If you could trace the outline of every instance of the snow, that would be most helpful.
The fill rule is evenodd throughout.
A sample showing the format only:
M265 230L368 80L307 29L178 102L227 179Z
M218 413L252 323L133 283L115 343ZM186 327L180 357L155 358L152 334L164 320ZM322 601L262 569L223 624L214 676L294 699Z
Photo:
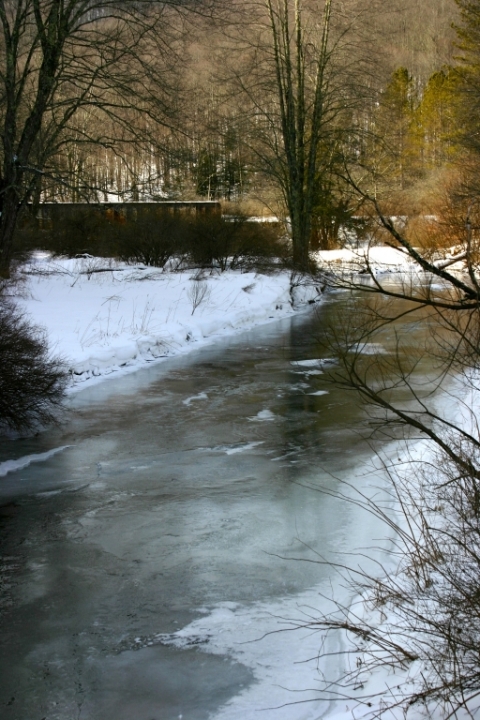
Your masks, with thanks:
M182 401L187 406L189 406L192 402L200 400L207 400L209 396L205 393L203 392L199 394L194 396L191 396Z
M22 269L18 303L33 323L45 330L52 352L63 359L71 378L71 390L90 385L111 375L131 372L149 363L187 352L192 349L257 325L291 315L321 300L323 289L318 282L286 271L266 275L252 272L230 271L223 272L171 271L139 265L132 265L86 255L73 259L51 257L48 253L37 252ZM358 270L365 265L365 253L378 272L385 268L405 272L411 267L405 254L390 247L372 247L357 251L347 249L319 252L316 259L322 267L353 267ZM296 361L298 369L319 373L328 360ZM204 397L192 397L187 402L196 402ZM193 292L197 285L203 292Z
M295 367L314 367L318 366L322 364L322 360L320 359L306 359L308 360L292 361L291 360L291 364Z
M230 335L257 325L291 315L321 299L321 289L312 281L295 278L295 287L291 283L291 274L285 271L268 275L236 271L203 273L201 278L192 271L170 272L155 268L129 265L119 262L86 256L75 259L53 259L45 253L37 253L23 268L18 300L19 305L31 321L45 330L51 351L65 363L71 378L71 388L77 389L96 382L113 374L125 374L160 359L184 353L226 335ZM207 289L203 300L195 306L193 289L196 283ZM188 398L187 404L206 399L204 395Z
M358 243L357 247L347 247L340 249L325 251L317 251L313 256L317 264L322 268L334 274L340 272L345 276L345 272L354 274L358 273L365 274L367 266L374 276L397 274L414 276L416 284L423 284L425 279L416 263L404 249L387 246L373 245L368 242ZM439 269L447 269L452 272L466 270L466 253L454 246L440 251L436 257L431 258L432 264ZM431 287L442 288L439 284ZM431 278L426 282L431 283Z
M319 251L314 254L314 258L319 265L334 271L341 267L356 272L360 272L365 268L367 259L370 266L376 274L398 272L406 272L418 269L413 260L402 250L387 246L374 246L368 244L357 249L347 248L325 251Z
M66 445L41 453L24 456L16 460L10 460L0 463L0 477L5 477L8 473L17 471L25 468L34 463L47 461L51 457L65 450L71 446Z
M227 455L231 455L236 454L241 452L245 452L261 445L264 444L264 441L254 441L246 443L240 443L236 445L230 446L219 446L213 449L219 452L223 452Z
M248 418L249 421L256 422L267 422L275 420L276 416L269 409L265 409L258 412L256 416Z

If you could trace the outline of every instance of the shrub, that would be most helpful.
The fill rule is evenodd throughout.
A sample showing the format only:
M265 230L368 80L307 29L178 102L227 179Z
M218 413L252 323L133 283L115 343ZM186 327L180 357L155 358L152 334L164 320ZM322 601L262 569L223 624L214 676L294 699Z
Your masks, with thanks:
M287 264L289 256L289 247L283 236L280 224L251 222L244 218L236 218L236 252L231 259L231 268L239 267L245 270L254 269L266 271L275 267L278 261Z
M114 255L127 262L138 262L162 268L173 257L194 267L201 268L209 268L216 267L223 271L227 269L260 269L265 270L273 266L278 258L285 259L287 255L286 244L282 241L279 226L250 222L247 217L239 216L224 218L217 213L191 215L160 212L153 207L150 213L144 211L136 220L131 220L122 225L112 226L110 233L110 244Z
M286 243L282 240L280 228L276 225L251 222L245 216L234 216L230 218L224 218L218 215L198 216L190 222L187 244L193 264L200 267L210 267L215 265L223 271L229 268L234 269L259 269L266 270L273 267L278 258L285 260L288 253Z
M218 267L222 271L229 269L260 269L265 271L274 267L279 258L285 263L288 256L288 247L282 236L280 224L251 222L247 216L237 215L225 218L216 213L191 215L184 213L173 213L154 207L144 207L136 216L124 218L106 214L92 206L91 208L80 208L53 217L48 226L40 228L35 220L29 219L17 230L16 247L23 252L39 248L70 257L83 253L106 257L116 257L126 262L142 263L149 266L164 267L171 258L176 257L179 264L187 263L200 268Z
M99 256L109 256L111 252L110 224L102 212L92 206L92 208L79 208L64 214L60 212L42 225L35 219L27 216L17 229L15 236L15 248L23 252L38 249L48 250L55 255L63 255L71 258L80 253L87 253ZM56 208L62 208L59 204Z
M25 319L13 303L0 293L0 432L11 430L23 431L54 420L62 399L66 380L66 374L58 359L52 358L49 354L45 336Z
M182 255L184 251L184 241L186 230L186 221L183 217L168 213L151 210L151 212L143 211L139 217L122 225L113 225L110 229L111 246L114 254L120 259L126 262L135 262L142 263L148 266L163 267L173 255Z

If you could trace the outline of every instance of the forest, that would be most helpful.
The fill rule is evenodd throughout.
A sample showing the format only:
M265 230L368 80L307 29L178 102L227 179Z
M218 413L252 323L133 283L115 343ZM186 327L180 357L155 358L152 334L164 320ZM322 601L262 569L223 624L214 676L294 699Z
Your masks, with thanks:
M306 267L308 250L333 247L341 241L338 231L369 215L364 196L372 194L389 214L408 215L419 242L428 244L447 226L449 233L465 220L465 207L474 215L476 147L474 121L478 99L477 4L451 1L383 4L373 0L271 2L260 0L116 3L87 0L80 3L38 2L1 2L2 42L0 124L2 128L0 195L0 244L4 257L10 256L17 219L28 206L33 217L39 202L182 199L217 199L246 213L290 218L294 261ZM434 215L441 220L433 227L425 218Z

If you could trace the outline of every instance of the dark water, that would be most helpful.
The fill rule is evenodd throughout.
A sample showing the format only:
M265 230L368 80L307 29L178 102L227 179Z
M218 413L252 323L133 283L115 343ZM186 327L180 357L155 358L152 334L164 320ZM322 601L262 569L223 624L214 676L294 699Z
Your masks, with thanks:
M0 461L70 445L56 456L0 478L0 531L2 559L0 578L0 718L7 720L162 720L170 718L201 720L254 679L250 669L224 658L138 642L138 638L172 632L192 620L200 607L226 601L245 604L297 593L326 579L326 567L287 560L309 552L353 547L351 511L303 485L319 482L334 489L339 477L348 477L372 452L360 439L366 416L355 394L328 385L318 366L294 363L322 357L321 329L345 301L341 295L333 295L320 310L320 319L307 315L262 327L209 348L88 389L74 397L68 423L32 439L2 443ZM395 335L386 333L385 344L393 343Z

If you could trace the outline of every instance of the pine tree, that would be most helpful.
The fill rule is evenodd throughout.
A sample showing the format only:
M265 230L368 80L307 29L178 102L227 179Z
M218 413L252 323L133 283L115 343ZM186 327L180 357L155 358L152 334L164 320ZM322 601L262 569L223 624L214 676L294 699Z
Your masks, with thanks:
M379 161L379 172L402 189L406 188L410 181L412 173L412 130L415 118L416 96L414 81L408 70L404 67L399 67L393 73L390 81L383 94L377 111L376 124L376 134L382 147L381 157Z
M432 75L428 81L415 114L415 129L412 135L412 143L415 147L415 153L421 164L422 173L426 173L443 166L454 159L459 147L459 132L460 128L459 107L459 90L462 82L461 75L455 68L447 67Z
M461 52L460 60L461 64L460 72L462 77L461 96L462 118L464 129L462 140L464 145L475 152L480 154L480 137L478 120L480 108L480 0L455 0L460 12L461 23L455 27L458 38L458 47Z

